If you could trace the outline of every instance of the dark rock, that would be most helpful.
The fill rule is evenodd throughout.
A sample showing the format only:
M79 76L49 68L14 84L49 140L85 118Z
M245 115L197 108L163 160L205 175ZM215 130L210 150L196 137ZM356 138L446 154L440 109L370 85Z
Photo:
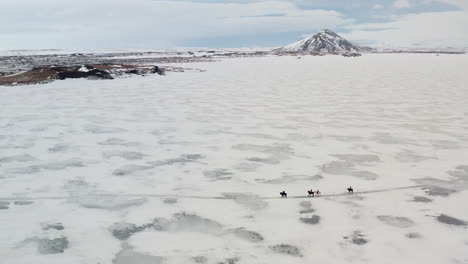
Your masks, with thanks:
M113 79L113 77L106 71L98 69L94 69L86 72L82 71L71 71L67 70L63 71L58 71L57 79L64 80L64 79L73 78L85 78L106 79Z
M157 67L159 66L154 66L152 70L151 71L152 73L156 73L160 75L165 75L165 70L161 68Z
M131 70L130 70L125 73L129 74L139 74L139 71L135 69Z

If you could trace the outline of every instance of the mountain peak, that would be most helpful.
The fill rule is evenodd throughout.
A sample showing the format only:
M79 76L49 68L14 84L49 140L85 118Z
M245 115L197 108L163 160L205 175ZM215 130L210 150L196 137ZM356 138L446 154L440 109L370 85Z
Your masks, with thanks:
M373 50L368 47L361 46L352 43L343 38L334 32L328 29L322 29L320 32L312 36L310 36L299 41L291 44L286 47L279 49L283 51L298 52L309 52L332 53L360 52L368 52Z

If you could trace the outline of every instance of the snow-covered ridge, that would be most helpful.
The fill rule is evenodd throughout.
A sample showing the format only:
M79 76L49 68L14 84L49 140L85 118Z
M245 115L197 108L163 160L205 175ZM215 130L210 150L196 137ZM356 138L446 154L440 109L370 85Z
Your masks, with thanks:
M332 31L327 29L323 29L318 33L314 35L293 43L285 47L279 49L280 51L297 52L309 52L332 53L357 52L369 52L373 50L372 48L358 45L350 42L340 36Z

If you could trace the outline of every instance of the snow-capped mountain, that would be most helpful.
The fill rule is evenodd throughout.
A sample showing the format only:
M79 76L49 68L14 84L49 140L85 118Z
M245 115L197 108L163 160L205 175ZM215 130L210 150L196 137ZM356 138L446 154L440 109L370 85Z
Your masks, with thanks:
M372 48L358 45L352 43L348 41L332 31L327 29L323 29L318 33L314 35L293 43L285 47L279 49L280 51L299 52L311 52L330 53L339 52L337 53L350 52L369 52L373 50Z

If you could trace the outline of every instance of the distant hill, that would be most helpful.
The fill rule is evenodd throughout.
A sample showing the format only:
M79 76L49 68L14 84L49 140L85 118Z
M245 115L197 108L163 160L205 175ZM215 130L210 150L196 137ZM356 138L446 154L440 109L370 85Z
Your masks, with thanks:
M314 35L293 43L285 47L278 49L278 51L297 52L307 52L330 53L336 53L359 52L370 52L374 50L373 48L358 45L350 42L340 36L332 31L327 29L323 29L318 33Z

